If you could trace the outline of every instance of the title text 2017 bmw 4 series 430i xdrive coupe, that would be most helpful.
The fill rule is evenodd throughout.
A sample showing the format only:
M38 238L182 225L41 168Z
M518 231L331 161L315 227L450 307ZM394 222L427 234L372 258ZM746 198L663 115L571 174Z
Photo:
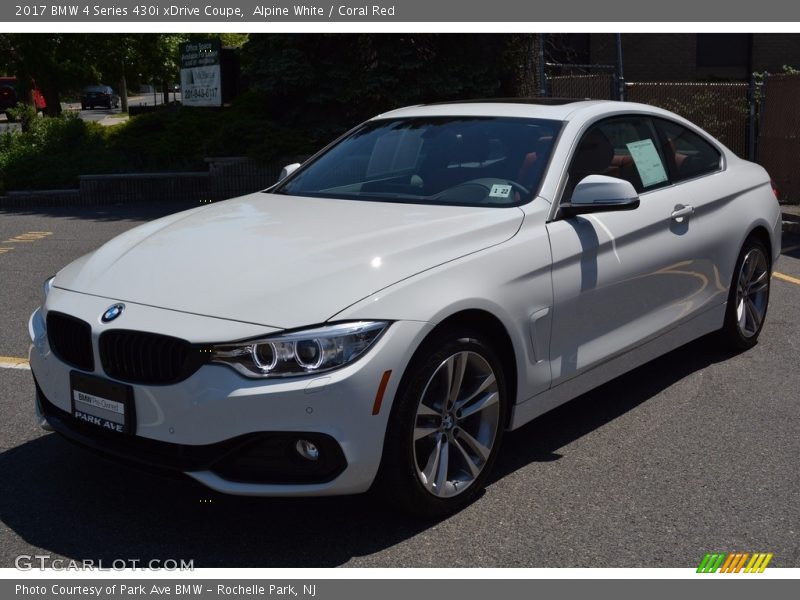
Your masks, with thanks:
M756 343L766 316L772 265L779 253L781 218L768 175L684 119L660 109L632 103L581 101L573 102L470 102L410 107L383 114L359 126L304 163L287 167L282 180L266 191L186 211L139 226L63 268L45 284L45 301L30 317L30 363L36 383L36 410L42 424L79 443L114 457L184 472L212 489L231 494L273 496L352 494L376 487L401 506L423 515L441 515L460 509L483 489L505 432L634 367L712 331L731 347L745 350Z

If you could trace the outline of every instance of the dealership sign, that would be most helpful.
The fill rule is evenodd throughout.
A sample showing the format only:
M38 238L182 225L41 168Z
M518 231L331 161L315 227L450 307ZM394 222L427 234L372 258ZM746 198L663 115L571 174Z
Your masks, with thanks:
M182 101L184 105L193 106L221 106L222 102L220 55L221 46L219 40L200 41L181 44L180 50L181 68L181 83Z

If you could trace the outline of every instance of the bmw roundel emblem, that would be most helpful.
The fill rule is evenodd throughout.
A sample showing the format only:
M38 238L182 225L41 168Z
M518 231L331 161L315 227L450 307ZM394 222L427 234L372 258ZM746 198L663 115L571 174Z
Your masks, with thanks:
M122 313L126 305L119 303L121 304L115 304L109 307L103 314L101 318L101 322L107 323L112 321L119 317Z

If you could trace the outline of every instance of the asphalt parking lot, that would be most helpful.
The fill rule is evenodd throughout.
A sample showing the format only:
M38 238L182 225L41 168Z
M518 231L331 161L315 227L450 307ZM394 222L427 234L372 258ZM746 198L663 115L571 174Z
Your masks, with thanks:
M66 263L138 223L178 209L170 206L157 208L125 207L66 209L0 210L0 527L0 567L11 567L19 554L43 554L77 560L154 559L193 559L195 567L695 567L709 551L773 552L774 567L800 567L800 368L800 236L787 235L773 281L770 310L759 345L739 355L720 353L710 339L699 340L571 402L508 436L486 494L461 513L440 522L420 522L386 510L371 496L319 499L271 499L224 497L187 480L162 478L104 461L35 426L32 415L33 383L25 364L28 315L40 301L42 281Z

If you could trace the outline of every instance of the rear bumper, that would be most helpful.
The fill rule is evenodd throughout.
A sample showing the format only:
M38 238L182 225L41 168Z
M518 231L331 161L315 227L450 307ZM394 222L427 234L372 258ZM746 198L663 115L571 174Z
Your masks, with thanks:
M782 217L782 213L779 207L777 212L777 216L773 225L772 240L772 262L773 267L781 255L782 247L783 224Z

